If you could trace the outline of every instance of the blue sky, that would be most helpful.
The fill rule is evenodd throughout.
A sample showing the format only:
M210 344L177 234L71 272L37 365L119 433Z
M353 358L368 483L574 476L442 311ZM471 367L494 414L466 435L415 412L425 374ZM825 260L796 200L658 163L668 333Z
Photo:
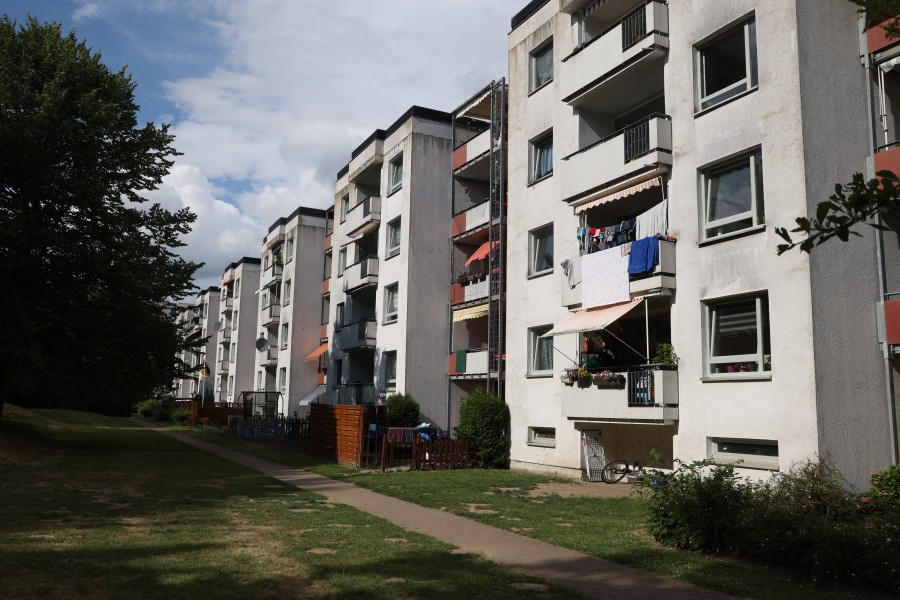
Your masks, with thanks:
M152 199L171 209L190 207L199 217L182 253L186 258L207 263L196 277L201 288L217 284L225 266L244 255L258 256L261 240L270 223L301 205L323 208L333 202L334 173L349 160L351 150L375 129L386 127L413 104L450 111L491 80L506 76L506 42L511 16L527 3L521 0L2 0L2 12L23 23L29 13L43 21L55 21L87 42L113 71L126 65L137 84L136 94L143 121L171 123L177 147L183 154Z

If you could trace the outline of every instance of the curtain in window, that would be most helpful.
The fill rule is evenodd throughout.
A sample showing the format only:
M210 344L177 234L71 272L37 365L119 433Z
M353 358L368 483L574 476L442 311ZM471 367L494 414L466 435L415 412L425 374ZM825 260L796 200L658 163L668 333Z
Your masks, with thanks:
M396 314L398 311L398 292L396 288L390 288L387 290L386 307L386 314Z
M534 367L535 371L543 371L552 370L552 351L553 353L552 337L546 338L537 338Z
M391 175L390 188L394 189L402 184L402 165L401 161L396 163L391 163Z
M553 265L553 235L549 231L535 236L534 261L533 272L536 273L546 270L551 269Z
M536 148L536 153L535 160L536 164L535 173L535 177L538 178L551 173L553 169L552 148L552 142L548 141L541 144Z
M398 248L400 245L400 224L396 223L390 227L389 236L389 249Z
M549 48L535 57L536 80L536 87L544 84L551 80L553 75L552 70L553 66L552 59L552 48Z

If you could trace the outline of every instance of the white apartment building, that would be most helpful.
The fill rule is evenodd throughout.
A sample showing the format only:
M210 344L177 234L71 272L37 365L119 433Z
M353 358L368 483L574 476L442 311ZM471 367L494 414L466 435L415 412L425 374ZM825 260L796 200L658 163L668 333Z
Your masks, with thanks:
M816 456L825 456L855 484L865 485L870 471L890 465L894 420L874 307L882 300L874 235L828 244L807 255L796 251L777 257L774 226L790 226L864 167L871 148L857 14L847 0L796 1L780 0L550 0L530 2L513 20L509 41L509 233L508 264L506 399L512 413L512 466L577 474L582 467L582 434L598 440L609 458L645 464L652 449L669 465L676 459L743 460L742 473L756 477ZM659 342L673 344L677 366L652 361ZM597 376L585 386L560 380L578 366Z
M257 293L259 286L261 259L252 257L245 257L228 265L223 272L220 288L220 317L217 326L217 359L216 364L217 388L217 402L232 403L239 401L241 391L252 390L256 368L256 354L257 324L259 315Z
M188 328L186 334L186 340L200 339L205 340L198 350L183 358L190 366L198 369L189 380L181 385L180 397L192 397L214 391L216 376L216 365L215 361L217 344L216 327L219 315L219 287L211 286L199 292L192 308L182 313L187 320ZM203 368L204 364L208 370L208 376Z
M197 316L193 304L182 303L175 306L175 320L182 334L185 338L192 333L199 320L199 318L195 324L194 320ZM183 379L176 379L173 383L173 392L176 398L186 398L190 396L192 384L192 380L188 378ZM183 350L176 357L187 365L192 366L196 364L196 359L192 353L187 350Z
M414 106L385 130L377 130L353 152L350 163L337 174L332 250L328 336L329 364L327 371L328 402L356 404L376 402L379 396L395 392L411 394L421 405L422 419L446 429L449 422L447 395L448 303L447 265L450 261L446 230L450 204L449 178L447 172L451 151L451 114Z
M325 211L301 206L288 216L280 218L271 225L263 241L258 298L257 352L255 390L277 393L265 396L272 402L263 409L268 414L281 414L289 417L300 413L301 407L313 399L317 390L317 374L315 365L300 358L320 345L320 300L322 257L325 234Z

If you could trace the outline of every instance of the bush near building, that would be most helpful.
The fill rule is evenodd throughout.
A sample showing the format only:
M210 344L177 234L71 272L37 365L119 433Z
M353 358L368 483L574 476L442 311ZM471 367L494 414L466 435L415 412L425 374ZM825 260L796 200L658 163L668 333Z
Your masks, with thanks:
M419 424L420 406L418 402L409 394L391 394L386 400L389 425L393 427L414 427Z
M463 400L460 410L460 423L455 429L457 439L470 441L475 445L478 456L479 466L486 468L508 468L510 453L509 423L510 419L509 407L497 395L478 389Z
M650 529L653 536L662 543L679 548L749 557L807 572L817 581L844 581L880 587L900 594L900 496L893 495L900 490L900 466L872 475L872 488L864 493L850 491L840 474L824 462L809 462L775 475L764 484L752 484L736 475L734 465L715 465L709 460L682 464L672 473L648 471L638 485L650 501Z

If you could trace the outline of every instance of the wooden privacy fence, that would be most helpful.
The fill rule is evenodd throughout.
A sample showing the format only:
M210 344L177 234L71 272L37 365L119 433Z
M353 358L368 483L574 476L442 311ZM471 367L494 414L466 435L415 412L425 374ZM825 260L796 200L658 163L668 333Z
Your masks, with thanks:
M470 468L475 466L477 462L474 450L470 442L457 440L447 439L427 440L421 439L413 444L411 470L430 470Z
M384 418L384 410L377 410L375 406L357 405L345 405L311 404L309 416L309 448L311 452L323 458L358 467L362 466L364 449L364 432L368 431L369 424Z

